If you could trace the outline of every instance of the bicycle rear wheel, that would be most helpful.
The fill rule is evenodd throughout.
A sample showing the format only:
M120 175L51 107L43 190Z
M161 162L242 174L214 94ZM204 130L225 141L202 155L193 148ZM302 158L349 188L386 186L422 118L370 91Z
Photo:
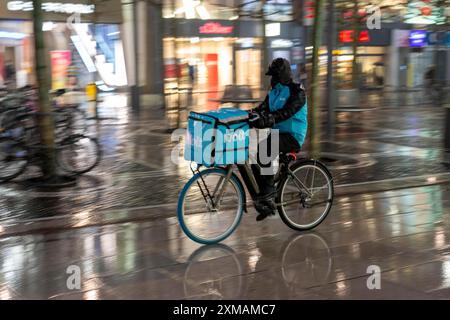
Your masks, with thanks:
M97 140L83 135L71 135L58 144L57 151L57 163L65 171L76 174L82 174L91 170L100 162L101 156L101 151L100 146Z
M18 176L24 172L28 164L28 151L25 146L21 143L15 140L8 138L0 138L0 182L5 182L13 179Z
M291 228L297 230L308 230L313 228L320 224L327 216L331 208L334 194L333 181L331 175L326 167L321 163L315 160L309 160L295 163L290 169L290 173L282 179L277 197L278 209L283 222Z
M242 217L244 205L244 192L242 186L237 177L233 174L225 188L220 204L215 209L212 203L219 190L218 186L221 186L227 174L226 170L215 168L202 171L193 176L187 183L180 194L178 204L178 218L181 228L188 237L194 241L204 244L210 244L217 243L227 238L236 229ZM206 195L209 190L210 198Z

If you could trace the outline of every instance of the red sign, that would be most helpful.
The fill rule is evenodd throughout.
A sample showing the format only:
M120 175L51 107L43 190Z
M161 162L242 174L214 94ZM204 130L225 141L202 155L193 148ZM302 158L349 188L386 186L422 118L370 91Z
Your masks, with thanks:
M209 22L199 27L199 33L202 34L231 34L233 31L233 26L224 26L219 23L215 22Z
M353 42L354 37L353 36L354 31L352 30L344 30L339 32L339 38L340 42L345 43L349 43ZM370 40L369 32L366 30L364 30L359 33L358 42L365 43L365 42L369 42Z
M68 68L71 63L71 52L67 50L58 50L54 51L50 51L51 66L52 86L52 90L62 89L67 87L67 74Z
M364 30L360 32L358 41L361 42L368 42L370 41L369 32L366 30Z
M218 85L218 54L206 54L205 56L205 60L207 68L208 81L208 85L210 89L216 89Z
M339 38L340 42L344 43L353 42L353 32L354 31L350 30L339 31Z
M304 24L305 26L309 26L313 25L315 16L315 1L309 0L305 0L304 5Z

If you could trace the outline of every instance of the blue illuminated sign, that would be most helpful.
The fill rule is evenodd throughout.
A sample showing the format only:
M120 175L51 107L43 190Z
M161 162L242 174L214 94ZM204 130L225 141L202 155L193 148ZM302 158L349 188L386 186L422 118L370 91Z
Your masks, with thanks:
M410 47L422 47L426 45L427 41L427 32L424 30L411 30L410 33L409 37L409 41Z

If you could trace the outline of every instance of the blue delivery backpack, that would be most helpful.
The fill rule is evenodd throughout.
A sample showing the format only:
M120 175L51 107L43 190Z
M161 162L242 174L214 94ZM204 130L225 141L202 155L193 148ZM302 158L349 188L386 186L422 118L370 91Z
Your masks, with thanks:
M249 157L249 136L248 113L243 110L232 108L224 108L204 113L190 112L188 119L188 123L184 157L186 160L195 162L208 167L232 164L243 164Z

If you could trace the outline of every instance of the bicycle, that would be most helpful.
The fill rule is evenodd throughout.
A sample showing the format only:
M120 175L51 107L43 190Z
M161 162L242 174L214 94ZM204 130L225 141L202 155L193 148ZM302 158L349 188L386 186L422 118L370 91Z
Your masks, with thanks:
M6 182L11 180L22 174L30 163L39 163L46 155L42 152L45 147L41 144L37 127L37 122L34 118L45 114L36 112L31 114L20 116L16 119L15 123L7 128L0 128L0 182ZM66 172L77 175L85 173L93 169L100 162L101 156L101 149L98 140L81 134L69 134L55 141L55 151L56 165Z
M201 164L194 170L191 165L193 176L183 188L179 196L177 208L177 216L182 230L191 240L203 244L213 244L223 241L233 233L240 223L244 212L248 212L245 185L253 201L259 195L259 187L254 176L248 159L245 163L211 167L200 171ZM275 202L281 219L289 227L298 231L309 230L315 228L326 218L332 207L334 192L332 175L324 164L314 159L297 159L296 153L290 152L286 154L280 154L278 171L275 176L276 192ZM304 222L304 218L314 217L314 213L318 213L316 218ZM214 125L230 125L220 121ZM242 179L236 174L234 168L238 169Z
M27 86L9 94L0 101L0 129L5 130L13 130L25 123L32 123L35 118L34 114L38 112L36 104L37 97L34 89ZM81 135L85 134L87 130L86 117L83 111L79 109L79 105L75 104L70 104L62 105L56 100L61 97L67 92L64 88L51 93L52 99L52 115L55 121L55 135L57 139L62 140L70 134L77 134Z

